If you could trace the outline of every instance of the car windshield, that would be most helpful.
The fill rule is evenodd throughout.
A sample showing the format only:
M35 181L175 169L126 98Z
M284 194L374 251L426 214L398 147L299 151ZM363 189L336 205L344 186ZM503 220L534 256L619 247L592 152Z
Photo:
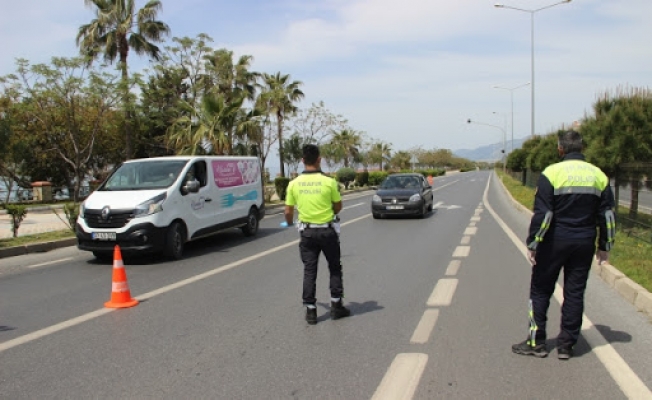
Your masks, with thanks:
M389 176L381 185L381 189L420 189L419 181L416 177L412 176Z
M100 190L109 191L134 190L147 190L167 188L175 182L187 162L186 160L162 160L160 161L153 161L131 162L123 164L112 174Z

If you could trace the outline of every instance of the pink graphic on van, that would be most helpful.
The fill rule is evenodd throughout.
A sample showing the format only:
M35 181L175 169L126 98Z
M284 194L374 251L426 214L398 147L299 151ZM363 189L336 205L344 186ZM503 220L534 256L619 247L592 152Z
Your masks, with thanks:
M214 175L214 181L217 187L227 187L240 186L246 184L254 183L258 181L260 173L259 167L257 162L245 160L232 161L224 160L215 160L211 162Z

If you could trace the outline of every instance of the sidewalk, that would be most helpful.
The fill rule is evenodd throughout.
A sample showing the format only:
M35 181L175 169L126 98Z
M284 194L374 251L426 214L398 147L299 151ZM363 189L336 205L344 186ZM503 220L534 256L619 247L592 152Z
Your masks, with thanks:
M25 236L48 232L63 230L69 229L67 225L64 221L66 218L63 210L57 209L58 217L50 208L41 210L35 210L28 212L25 218L19 226L18 236ZM5 213L0 215L0 239L12 238L13 234L11 224L11 216Z

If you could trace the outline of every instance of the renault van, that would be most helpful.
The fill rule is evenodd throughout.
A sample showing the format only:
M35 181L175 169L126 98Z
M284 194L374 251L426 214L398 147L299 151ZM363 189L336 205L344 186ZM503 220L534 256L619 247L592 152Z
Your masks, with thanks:
M122 163L81 205L76 225L76 233L79 249L92 252L96 257L108 259L112 256L114 246L118 243L123 253L161 253L173 259L181 259L186 242L232 228L240 228L246 237L257 234L259 221L266 215L259 159L254 157L208 156L174 156L131 160Z

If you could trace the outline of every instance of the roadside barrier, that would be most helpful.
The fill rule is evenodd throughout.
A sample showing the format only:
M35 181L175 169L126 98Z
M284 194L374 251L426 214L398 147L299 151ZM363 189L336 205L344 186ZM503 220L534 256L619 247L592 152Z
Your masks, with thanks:
M120 248L117 244L114 248L114 257L112 279L112 286L111 299L103 305L108 308L125 308L132 307L138 304L139 301L131 297L130 291L127 280L126 271L125 271Z

